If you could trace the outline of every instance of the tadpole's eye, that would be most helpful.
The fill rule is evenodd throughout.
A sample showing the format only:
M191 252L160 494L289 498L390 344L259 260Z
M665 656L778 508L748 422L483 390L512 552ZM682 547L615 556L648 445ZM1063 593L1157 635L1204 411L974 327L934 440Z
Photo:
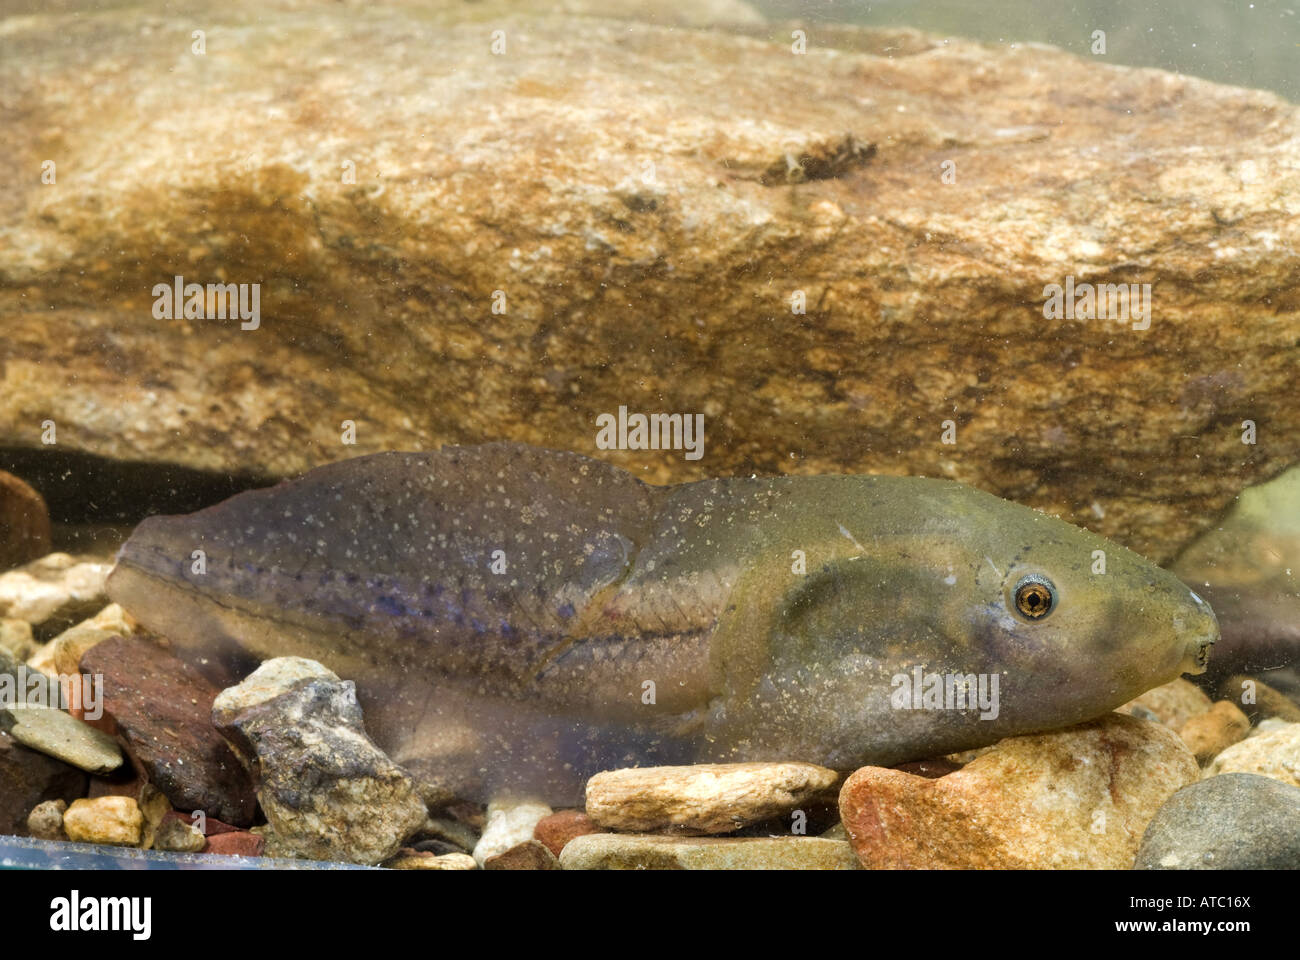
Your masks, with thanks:
M1023 578L1016 587L1014 598L1017 611L1028 620L1041 620L1051 612L1055 604L1055 589L1051 581L1042 576L1030 575Z

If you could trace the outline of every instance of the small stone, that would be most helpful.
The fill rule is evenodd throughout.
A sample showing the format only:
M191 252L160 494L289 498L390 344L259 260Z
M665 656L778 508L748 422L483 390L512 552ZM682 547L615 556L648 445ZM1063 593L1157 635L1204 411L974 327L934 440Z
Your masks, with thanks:
M376 865L388 859L423 825L429 814L411 778L376 746L366 734L353 682L341 681L318 664L307 661L286 664L271 659L242 684L222 692L213 703L213 723L251 769L259 802L273 833L275 855Z
M1189 718L1178 732L1200 764L1206 764L1226 748L1244 739L1250 731L1250 722L1246 715L1230 701L1221 700L1214 703L1209 711Z
M131 635L135 625L127 617L122 607L116 604L110 604L93 616L65 630L48 643L49 655L57 674L65 676L81 673L81 661L84 654L100 643L113 637Z
M1214 702L1198 687L1182 677L1148 691L1118 708L1116 712L1137 716L1142 719L1152 719L1178 732L1191 717L1207 712Z
M114 739L61 711L53 708L29 706L0 711L0 725L7 725L9 734L17 741L33 749L61 760L89 773L100 774L111 773L123 764L123 755Z
M209 836L202 852L212 854L253 857L264 856L266 842L263 837L247 831L235 831Z
M205 836L193 825L181 817L173 815L164 818L156 831L154 839L154 849L164 851L193 853L202 852L207 842Z
M147 850L154 848L158 830L168 814L172 813L172 808L166 796L152 784L145 782L142 787L137 802L143 818L142 833L140 847Z
M419 852L405 847L395 856L381 865L385 868L399 870L477 870L477 865L472 856L462 853L454 853L439 855Z
M1260 719L1277 718L1287 722L1300 722L1300 704L1295 703L1285 694L1259 679L1246 675L1235 675L1223 681L1219 687L1219 695L1239 705L1244 713L1253 720Z
M190 666L154 644L137 637L115 637L97 644L83 656L79 667L84 673L102 678L103 718L115 731L136 764L179 810L203 810L208 815L243 827L252 824L257 802L250 776L212 723L212 708L219 691Z
M842 819L857 854L868 868L1005 868L1131 868L1144 827L1171 793L1199 778L1197 763L1181 739L1165 726L1115 712L1094 721L1047 734L1009 738L958 771L934 780L884 768L865 767L851 775L839 795Z
M63 827L63 818L68 806L63 799L43 801L33 808L27 819L27 830L29 835L35 838L52 841L68 840Z
M1300 723L1289 723L1274 730L1251 737L1226 749L1213 759L1203 772L1206 778L1228 773L1251 773L1270 777L1291 786L1300 786Z
M37 648L32 629L31 624L24 620L8 618L0 619L0 649L6 652L17 661L25 661L34 654Z
M32 487L16 476L0 470L0 571L25 564L49 553L51 548L51 527L48 509L43 497Z
M724 833L739 829L749 824L784 817L830 791L841 777L834 771L808 763L745 763L623 769L601 773L589 779L586 790L586 812L594 822L607 829L636 832L670 829L684 833Z
M591 834L576 838L566 845L559 861L564 870L598 869L651 870L678 869L718 870L858 870L861 865L847 841L814 837L733 838L613 834Z
M559 864L555 854L538 840L528 840L505 851L486 858L482 869L491 870L550 870L559 869Z
M1181 788L1162 806L1145 831L1135 865L1139 869L1300 869L1300 788L1283 784L1272 778L1245 773L1227 773Z
M544 844L557 858L567 843L579 836L602 832L586 813L580 810L572 809L559 811L538 821L534 829L534 839Z
M474 860L482 867L488 859L532 839L537 823L554 812L549 806L542 802L526 798L502 797L493 800L488 806L486 823L483 833L473 851Z
M84 796L87 785L87 777L85 773L46 755L29 749L15 742L8 734L0 732L0 834L22 834L26 832L28 814L42 802L52 800L71 802Z
M63 826L70 840L77 842L127 846L137 846L142 839L143 817L136 801L128 797L112 796L95 799L80 799L73 802L64 815Z
M108 604L104 583L112 565L93 560L79 559L64 553L53 553L9 572L0 574L0 617L22 619L37 628L38 639L44 640L94 614Z

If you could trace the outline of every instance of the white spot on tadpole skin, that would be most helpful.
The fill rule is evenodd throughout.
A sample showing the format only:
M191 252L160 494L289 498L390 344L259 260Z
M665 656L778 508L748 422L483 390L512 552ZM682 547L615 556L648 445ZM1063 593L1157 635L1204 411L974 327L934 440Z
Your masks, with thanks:
M839 532L855 546L861 553L866 553L865 549L842 524L837 524Z
M956 585L957 581L956 575L951 573L943 579L944 583L950 586Z
M1003 575L1001 572L993 562L991 558L986 555L986 560L998 576L1000 579Z

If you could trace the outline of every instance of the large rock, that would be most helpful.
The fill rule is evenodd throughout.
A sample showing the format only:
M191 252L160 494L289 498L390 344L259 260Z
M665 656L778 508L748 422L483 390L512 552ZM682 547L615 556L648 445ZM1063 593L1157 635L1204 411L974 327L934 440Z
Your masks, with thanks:
M807 54L793 53L788 27L715 31L521 12L524 5L444 3L368 8L363 27L350 6L184 3L139 21L111 10L10 18L0 40L0 117L15 183L0 199L0 316L7 348L0 374L0 445L37 447L45 419L56 422L60 448L129 460L281 476L354 453L503 438L593 453L597 414L630 411L704 413L707 456L690 462L679 452L609 452L609 459L663 481L729 473L874 471L950 476L1065 516L1164 561L1246 486L1280 471L1300 454L1297 270L1300 263L1300 120L1280 97L1152 70L1121 68L1034 44L996 47L899 31L811 29ZM1078 283L1152 283L1150 329L1109 320L1044 320L1045 286ZM154 287L180 275L192 283L260 283L260 327L244 331L238 319L156 319ZM190 53L197 22L206 30L206 55ZM1259 443L1242 444L1242 420L1259 425ZM342 445L343 420L356 421L356 444ZM57 163L56 183L41 182L43 161ZM955 421L956 443L941 443L945 420ZM503 30L505 53L492 53L492 30Z
M180 811L203 811L205 815L240 826L252 825L257 802L249 775L211 722L212 705L219 692L192 667L143 639L118 637L98 643L82 657L81 668L86 674L101 677L104 716L100 722L122 742L133 761Z
M1238 773L1215 776L1179 790L1162 806L1145 831L1136 862L1137 869L1300 869L1300 789L1264 776Z
M815 837L763 837L749 838L677 837L657 835L591 834L575 838L565 846L560 857L560 866L565 870L586 869L663 870L687 869L714 870L852 870L860 867L849 844L844 840Z
M1178 789L1199 779L1197 762L1179 737L1162 725L1115 713L1059 732L1007 739L957 772L935 779L877 767L860 768L846 781L840 796L841 814L851 842L864 865L871 868L1131 869L1144 829L1166 799Z
M738 763L625 769L600 773L590 779L586 788L586 812L596 824L607 829L628 832L670 831L707 834L732 832L753 823L785 816L804 805L822 799L838 783L839 773L808 763Z
M393 856L428 817L411 778L382 752L366 734L353 682L341 681L319 664L302 679L283 685L266 682L267 675L280 676L283 665L272 660L249 677L247 691L236 688L223 692L213 704L213 721L252 772L258 799L270 825L267 848L276 856L377 864Z

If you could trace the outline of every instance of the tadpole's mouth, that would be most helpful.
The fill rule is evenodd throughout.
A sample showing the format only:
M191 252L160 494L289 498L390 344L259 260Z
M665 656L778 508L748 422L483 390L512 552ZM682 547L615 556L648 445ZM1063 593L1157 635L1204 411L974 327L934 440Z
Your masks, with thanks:
M1204 619L1204 624L1199 632L1188 641L1185 651L1182 673L1197 675L1204 673L1208 666L1212 647L1219 638L1219 631L1217 619L1211 607L1195 593L1188 591Z

